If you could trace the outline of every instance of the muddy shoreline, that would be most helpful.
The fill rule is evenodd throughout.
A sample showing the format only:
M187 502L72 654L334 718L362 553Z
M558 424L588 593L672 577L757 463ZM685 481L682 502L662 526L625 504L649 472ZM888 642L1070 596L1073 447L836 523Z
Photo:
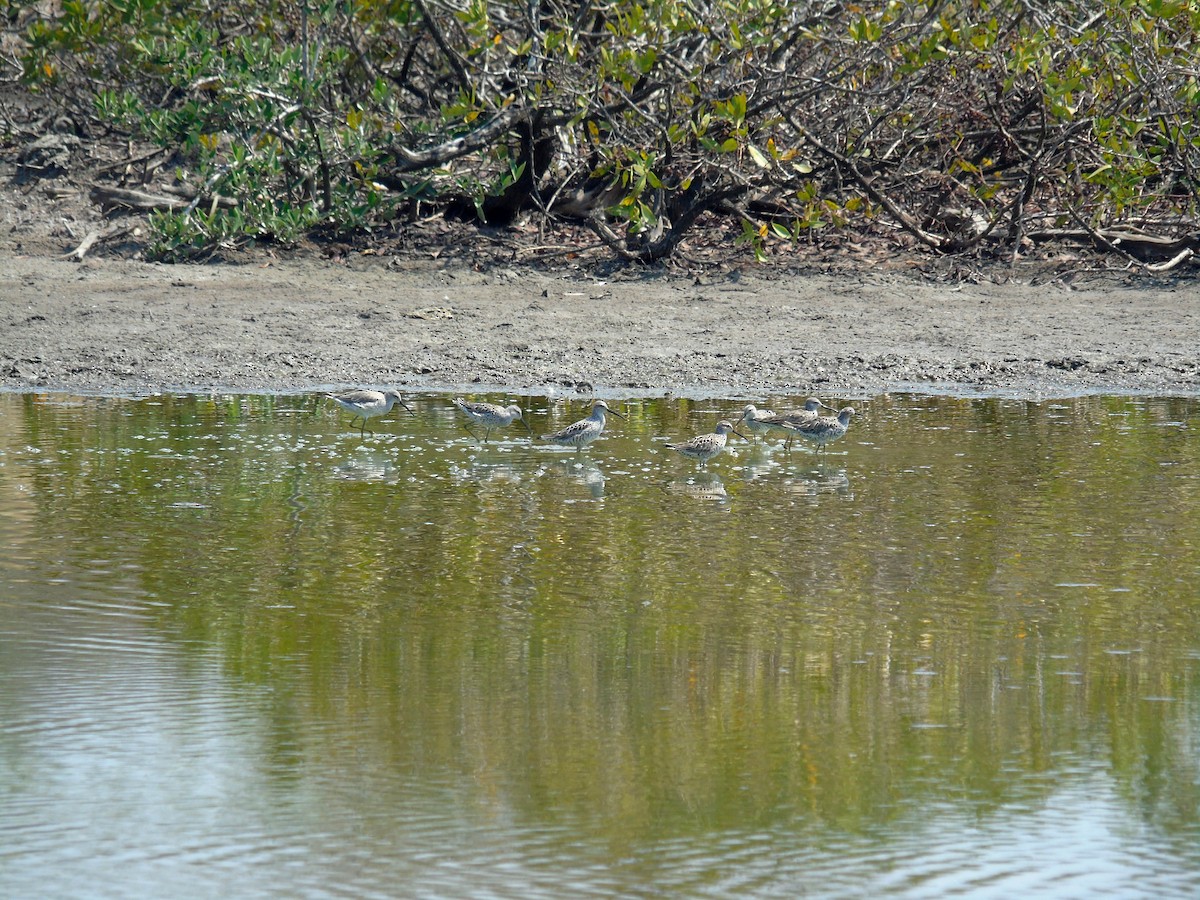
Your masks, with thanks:
M575 391L620 396L675 394L734 398L807 393L846 399L896 391L1038 398L1100 393L1178 395L1200 394L1200 286L1187 280L1131 284L1103 277L1037 282L1006 274L1004 283L940 283L885 271L793 272L765 269L698 277L629 272L609 280L578 268L544 269L493 267L481 272L442 262L377 258L260 260L240 264L171 266L104 257L75 262L35 254L5 253L0 260L0 389L116 395L168 392L296 392L355 386L551 395Z

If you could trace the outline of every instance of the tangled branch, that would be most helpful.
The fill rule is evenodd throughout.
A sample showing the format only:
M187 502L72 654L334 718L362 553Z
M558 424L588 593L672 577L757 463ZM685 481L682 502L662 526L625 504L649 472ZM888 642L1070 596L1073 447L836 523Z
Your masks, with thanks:
M702 216L725 218L760 255L773 244L817 240L830 229L899 234L934 253L990 252L1015 257L1035 243L1081 234L1106 252L1129 253L1131 233L1147 235L1130 255L1141 266L1183 265L1197 224L1200 142L1192 42L1200 16L1190 5L1064 2L1037 9L1026 2L893 4L872 11L852 5L754 0L586 0L502 0L486 4L415 0L399 4L305 5L305 16L278 0L190 1L178 4L65 5L53 18L26 17L26 80L53 88L62 104L180 155L189 178L239 203L195 224L219 240L231 234L279 240L319 225L349 231L373 228L402 205L432 213L454 211L497 225L524 215L582 220L621 259L652 261L669 257ZM169 211L155 222L180 229Z

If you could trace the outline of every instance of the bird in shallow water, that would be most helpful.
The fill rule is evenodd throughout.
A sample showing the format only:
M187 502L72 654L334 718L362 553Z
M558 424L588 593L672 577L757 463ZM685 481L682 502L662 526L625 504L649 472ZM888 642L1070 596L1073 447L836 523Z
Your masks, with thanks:
M846 434L850 420L855 413L854 408L848 406L841 409L836 417L831 416L825 417L815 416L811 419L797 424L788 429L794 435L817 445L818 449L824 449L826 445L841 438Z
M473 423L484 426L485 434L482 442L486 443L492 429L510 426L514 420L520 420L532 438L532 432L528 424L524 419L522 409L515 403L506 407L490 403L465 401L461 398L456 398L451 402ZM478 435L468 426L463 427L478 440Z
M771 410L759 410L752 404L747 406L737 424L744 422L752 435L767 434L771 429L764 420L775 418L776 414Z
M582 450L602 435L606 422L606 414L610 413L624 419L622 414L612 409L602 400L596 400L593 404L592 412L588 417L573 423L558 431L542 435L543 440L564 446L572 446Z
M744 438L746 437L736 430L733 424L727 421L721 421L716 426L714 432L700 435L682 443L667 443L666 447L698 461L700 467L704 467L708 461L721 453L726 447L728 435L732 433Z
M806 400L803 410L791 413L759 418L758 426L768 433L779 431L788 435L785 446L790 447L797 427L802 424L813 420L818 417L818 412L821 408L832 409L817 398L811 397Z
M328 398L333 400L343 409L361 419L360 435L365 435L367 422L370 418L385 415L398 403L413 415L416 415L404 402L399 391L389 389L385 391L357 390L336 394L326 394Z

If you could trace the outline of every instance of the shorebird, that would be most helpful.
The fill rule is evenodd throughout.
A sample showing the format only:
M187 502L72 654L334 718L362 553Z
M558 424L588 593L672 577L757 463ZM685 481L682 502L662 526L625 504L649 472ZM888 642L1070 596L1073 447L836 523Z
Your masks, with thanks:
M704 467L708 461L721 453L726 446L728 434L732 432L740 437L746 437L735 429L733 424L727 421L721 421L716 426L714 432L697 436L683 443L667 443L666 447L698 461L700 467Z
M611 413L622 419L626 418L615 410L609 408L603 400L595 400L590 416L571 424L556 432L542 435L541 439L564 446L573 446L580 450L597 439L603 432L606 421L606 413Z
M360 434L364 436L368 419L387 414L397 402L415 416L414 412L404 402L399 392L395 390L380 391L364 390L356 390L338 394L326 394L328 398L333 400L346 411L362 419Z
M837 416L821 417L817 416L789 428L791 433L817 445L818 449L823 449L828 444L840 438L846 434L851 417L855 414L855 410L848 406L841 409Z
M806 400L803 410L782 415L774 415L759 419L759 427L768 432L779 431L789 435L785 447L790 447L796 428L802 424L816 419L820 408L832 409L817 398L811 397Z
M485 426L484 444L486 443L493 428L507 427L517 420L521 421L532 438L532 431L523 417L523 413L519 405L513 404L506 407L490 403L465 401L461 398L455 398L452 402L471 422ZM478 440L478 436L467 424L464 428Z
M759 410L753 405L747 405L738 423L745 422L752 435L767 434L771 430L764 420L773 418L777 415L771 410Z

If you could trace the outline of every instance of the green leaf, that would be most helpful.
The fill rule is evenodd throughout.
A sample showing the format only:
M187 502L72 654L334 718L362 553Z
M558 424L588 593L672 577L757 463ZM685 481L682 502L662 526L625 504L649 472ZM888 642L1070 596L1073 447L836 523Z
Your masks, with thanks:
M732 98L731 103L733 113L735 120L739 122L744 121L747 109L747 99L745 94L737 94Z

